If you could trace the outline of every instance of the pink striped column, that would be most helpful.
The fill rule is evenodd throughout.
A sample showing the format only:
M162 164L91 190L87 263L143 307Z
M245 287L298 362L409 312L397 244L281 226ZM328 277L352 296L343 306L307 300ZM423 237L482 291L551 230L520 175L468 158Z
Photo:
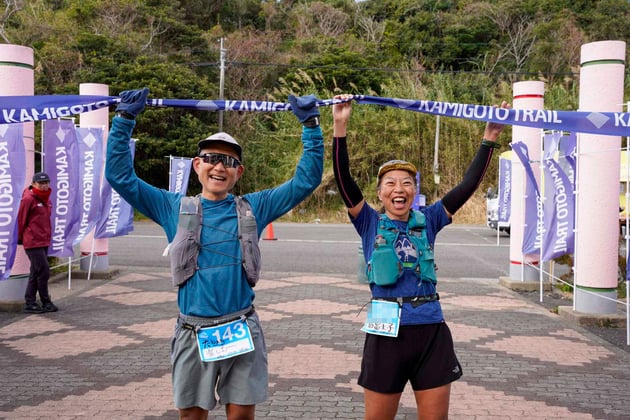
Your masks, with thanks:
M107 238L99 239L94 239L94 229L80 242L81 260L80 269L84 271L89 271L91 261L92 265L92 271L107 271L109 267L108 249L109 243ZM104 131L103 138L103 143L104 151L106 150L107 138L109 130L109 108L104 108L97 110L80 114L80 127L103 127ZM94 95L109 96L109 85L92 83L84 83L79 85L79 93L82 95ZM101 177L104 177L104 173L101 173ZM93 252L92 258L89 257Z
M577 173L575 270L574 279L575 288L574 299L574 309L579 312L601 314L616 314L616 303L605 298L617 299L618 247L619 233L618 228L620 156L621 138L617 136L608 136L589 134L578 134L578 145ZM582 45L581 52L580 87L579 104L580 111L598 111L619 112L623 111L624 77L626 44L622 41L601 41Z
M0 96L34 96L34 57L33 50L29 47L7 44L0 44ZM29 273L30 263L24 251L22 246L18 246L16 258L11 271L11 278L0 282L0 304L23 304L27 280L23 275ZM24 143L26 154L26 174L24 188L30 185L34 172L34 123L23 123Z
M527 180L523 166L513 152L512 157L512 191L510 229L510 264L509 275L511 280L530 281L538 281L538 270L526 264L538 265L539 259L539 254L526 255L522 253L522 249L524 237L525 207L525 187ZM535 81L515 82L513 88L513 99L512 108L517 109L544 109L544 82ZM512 130L512 142L522 141L527 145L534 173L539 178L539 165L540 159L541 133L540 129L513 125Z

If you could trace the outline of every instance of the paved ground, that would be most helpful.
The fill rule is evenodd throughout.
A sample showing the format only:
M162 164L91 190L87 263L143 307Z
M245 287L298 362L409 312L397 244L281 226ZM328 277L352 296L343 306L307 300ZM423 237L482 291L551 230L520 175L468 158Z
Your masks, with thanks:
M608 327L599 325L595 323L583 325L583 328L603 339L609 343L626 352L630 352L630 347L628 344L628 332L625 326L625 320L627 316L627 309L625 305L626 298L620 299L617 300L624 303L617 304L617 312L619 323L619 327ZM533 303L541 306L554 313L558 313L558 307L572 308L573 302L571 294L563 292L556 288L552 291L545 291L543 302L540 302L540 296L539 292L526 292L520 291L518 294ZM577 319L572 321L577 323Z
M74 280L71 292L64 281L52 285L52 294L61 311L43 315L0 313L0 419L157 419L178 417L172 404L168 350L176 312L175 297L166 269L154 268L122 270L114 280ZM464 377L453 385L450 419L630 419L629 391L630 387L630 354L561 318L521 296L498 285L496 279L452 278L440 280L439 287L444 309L456 343L456 349L464 370ZM358 419L363 417L362 391L356 384L359 369L363 334L359 331L366 312L358 313L369 298L366 286L356 283L354 278L302 276L298 274L264 273L257 287L257 307L264 325L269 354L270 400L257 408L258 418L285 419ZM400 405L398 419L415 419L413 395L406 390ZM224 418L222 407L212 412L212 418Z

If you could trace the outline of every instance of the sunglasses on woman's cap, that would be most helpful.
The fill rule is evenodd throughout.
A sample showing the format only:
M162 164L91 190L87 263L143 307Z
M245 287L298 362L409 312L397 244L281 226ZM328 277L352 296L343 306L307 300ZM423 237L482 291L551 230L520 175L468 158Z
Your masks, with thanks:
M213 165L215 165L221 162L225 168L237 168L242 163L234 157L225 154L217 153L206 153L199 156L204 162Z

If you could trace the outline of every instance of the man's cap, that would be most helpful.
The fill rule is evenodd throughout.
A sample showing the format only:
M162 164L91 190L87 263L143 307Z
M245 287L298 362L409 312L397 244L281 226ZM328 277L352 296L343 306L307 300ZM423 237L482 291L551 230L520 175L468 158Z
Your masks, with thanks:
M385 173L394 170L402 170L406 171L415 176L417 171L416 167L412 163L402 160L391 160L380 166L377 177L379 181Z
M238 159L242 161L242 148L234 138L228 134L224 132L218 132L198 142L198 155L205 148L209 147L213 143L222 143L227 145L233 149L237 153Z
M37 172L39 173L35 173L32 179L32 182L50 182L50 179L47 173L43 172Z

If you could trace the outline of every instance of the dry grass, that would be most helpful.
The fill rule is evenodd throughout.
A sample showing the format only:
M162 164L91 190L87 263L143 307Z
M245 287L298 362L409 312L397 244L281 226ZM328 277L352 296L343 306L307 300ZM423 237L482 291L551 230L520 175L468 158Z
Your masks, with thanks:
M479 194L474 194L468 201L456 214L453 218L453 223L460 224L486 224L486 204L485 197Z

